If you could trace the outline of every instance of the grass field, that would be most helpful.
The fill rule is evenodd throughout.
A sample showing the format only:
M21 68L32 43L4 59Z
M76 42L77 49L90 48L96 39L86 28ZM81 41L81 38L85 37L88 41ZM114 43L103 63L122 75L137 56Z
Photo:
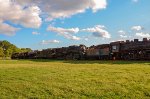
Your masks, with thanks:
M94 98L105 99L109 98L110 99L121 99L125 98L134 99L150 99L150 62L139 62L131 61L133 62L123 61L61 61L39 60L0 60L0 99L23 99L30 98L38 99L65 98L69 99L71 98L75 99L80 98L84 99L85 98L90 98L88 99Z

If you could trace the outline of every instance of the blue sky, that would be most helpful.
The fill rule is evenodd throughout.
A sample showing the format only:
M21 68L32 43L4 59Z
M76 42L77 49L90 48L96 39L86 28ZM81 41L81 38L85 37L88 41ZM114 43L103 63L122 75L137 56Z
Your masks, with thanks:
M91 1L85 0L79 0L75 1L71 0L67 3L66 0L58 0L57 1L47 0L43 1L37 0L41 3L37 3L36 0L28 0L28 2L24 0L16 0L12 1L8 0L4 1L5 0L0 0L0 6L2 7L0 11L0 40L7 40L19 47L37 49L51 48L58 47L73 45L77 44L84 44L88 46L102 44L111 42L111 41L131 39L137 38L141 39L144 37L150 38L150 0L89 0ZM51 4L52 7L49 8L48 4ZM13 9L14 13L11 13Z

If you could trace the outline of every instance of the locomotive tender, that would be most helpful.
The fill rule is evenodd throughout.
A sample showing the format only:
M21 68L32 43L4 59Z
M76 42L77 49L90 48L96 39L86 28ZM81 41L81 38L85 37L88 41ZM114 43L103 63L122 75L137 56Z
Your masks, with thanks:
M94 45L90 47L86 47L85 45L81 45L77 46L75 45L67 47L57 48L43 49L45 50L40 51L36 51L21 53L16 53L12 55L12 59L53 59L70 60L88 60L86 59L91 60L89 59L98 60L135 60L150 60L150 40L146 39L148 38L143 38L142 42L137 39L134 39L134 41L130 41L128 40L124 41L120 41L112 42L109 44L105 44L94 46Z

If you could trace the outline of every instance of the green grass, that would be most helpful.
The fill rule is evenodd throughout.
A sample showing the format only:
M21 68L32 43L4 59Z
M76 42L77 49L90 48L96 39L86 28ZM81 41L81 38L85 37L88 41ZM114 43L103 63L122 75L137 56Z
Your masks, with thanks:
M121 99L125 98L132 99L150 99L150 62L122 61L63 61L41 60L0 60L0 99L22 99L31 98L38 99L65 98L69 99L71 98L75 99L80 98L84 99L87 98L92 99L90 98L108 99Z

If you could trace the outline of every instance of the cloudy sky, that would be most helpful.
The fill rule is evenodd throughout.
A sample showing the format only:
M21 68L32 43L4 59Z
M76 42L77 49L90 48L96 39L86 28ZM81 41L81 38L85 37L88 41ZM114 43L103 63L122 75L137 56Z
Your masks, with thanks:
M40 49L54 47L59 47L72 45L79 44L84 44L88 46L112 42L112 41L138 38L141 39L145 37L150 38L150 0L0 0L0 40L7 40L19 47L28 47L34 49Z

